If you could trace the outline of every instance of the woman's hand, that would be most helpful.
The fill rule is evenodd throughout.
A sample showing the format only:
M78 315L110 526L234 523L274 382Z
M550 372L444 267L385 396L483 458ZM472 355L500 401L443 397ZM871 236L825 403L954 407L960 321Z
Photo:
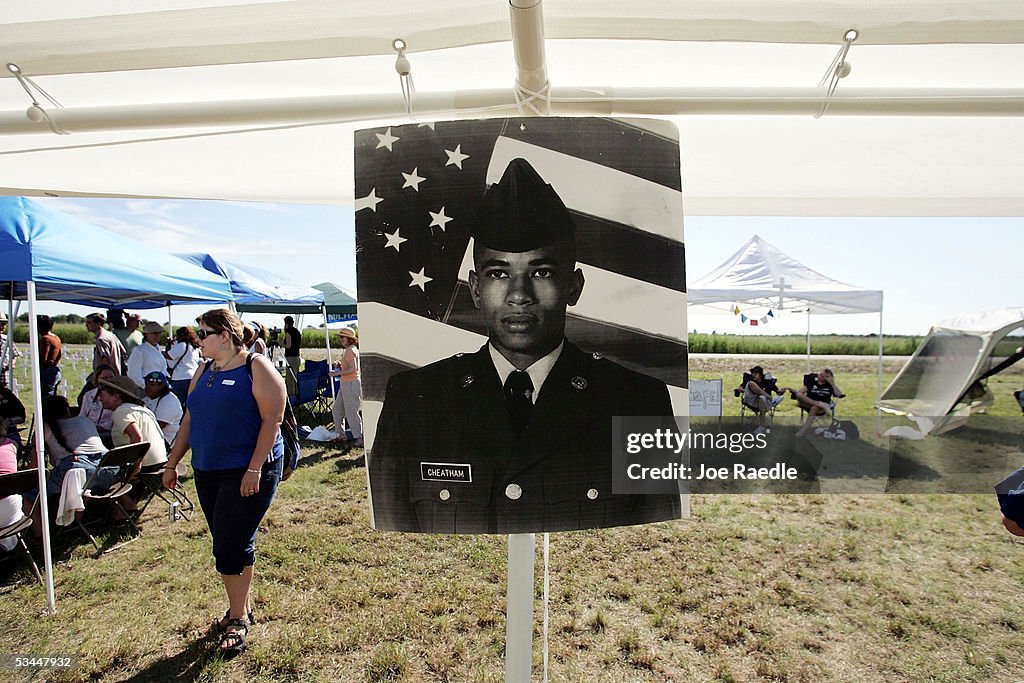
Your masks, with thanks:
M178 475L176 469L168 466L163 469L162 480L163 486L168 489L172 489L176 488L178 481Z
M261 472L247 469L241 481L240 490L240 495L243 497L247 497L258 493Z

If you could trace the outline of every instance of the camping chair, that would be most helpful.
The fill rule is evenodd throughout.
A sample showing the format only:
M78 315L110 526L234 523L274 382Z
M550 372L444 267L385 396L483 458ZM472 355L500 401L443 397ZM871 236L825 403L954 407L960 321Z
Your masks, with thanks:
M297 395L291 398L292 404L298 424L311 426L324 425L331 420L331 409L328 383L330 379L326 362L306 362L307 369L300 372L297 377Z
M154 498L159 498L169 506L177 502L180 515L188 521L195 507L189 496L180 485L173 489L165 488L163 484L163 469L155 472L140 472L138 476L138 482L143 491L139 501L137 516L140 518Z
M753 376L748 372L744 372L742 381L739 388L734 389L734 395L740 400L741 406L740 415L741 425L743 425L748 417L748 414L756 420L759 410L757 406L748 404L744 400L744 389ZM779 393L776 378L766 375L760 385L769 395L770 400L766 415L767 428L770 429L773 425L774 416L776 408L779 402L770 395Z
M820 421L827 420L830 427L838 421L836 417L837 399L845 397L845 395L834 395L829 403L830 412L816 418L815 425ZM810 387L817 381L817 373L812 373L814 372L803 375L803 385L806 389ZM801 425L806 417L808 410L803 406L799 404L800 408ZM797 400L794 393L793 399Z
M87 506L92 501L105 501L114 506L123 516L133 530L133 537L108 549L108 551L118 548L141 536L141 530L137 525L132 515L127 512L117 499L131 491L133 487L129 480L148 451L150 444L147 440L142 442L124 445L108 450L93 473L85 483L82 496ZM105 490L93 490L92 486L100 473L105 467L116 467L120 469L117 479ZM84 522L83 516L76 516L76 524L96 548L99 555L104 552Z
M38 502L38 496L36 496L36 502L27 516L23 515L5 526L0 527L0 540L15 538L17 542L16 549L27 558L37 579L41 583L43 582L39 569L26 544L22 534L31 527L35 507ZM13 495L23 495L28 491L38 489L38 469L31 469L0 475L0 499ZM15 549L5 555L10 558L15 556Z

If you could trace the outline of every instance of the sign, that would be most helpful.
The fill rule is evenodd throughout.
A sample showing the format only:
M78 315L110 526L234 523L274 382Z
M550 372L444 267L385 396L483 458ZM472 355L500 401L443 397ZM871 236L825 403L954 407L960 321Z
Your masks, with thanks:
M702 380L690 379L689 384L689 403L691 416L703 416L720 417L722 413L722 389L723 379Z

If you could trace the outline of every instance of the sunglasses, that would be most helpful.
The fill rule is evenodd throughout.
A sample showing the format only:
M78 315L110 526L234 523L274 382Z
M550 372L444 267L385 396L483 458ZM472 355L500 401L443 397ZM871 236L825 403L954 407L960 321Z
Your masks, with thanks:
M219 334L219 331L198 328L195 333L198 339L203 340L209 336Z

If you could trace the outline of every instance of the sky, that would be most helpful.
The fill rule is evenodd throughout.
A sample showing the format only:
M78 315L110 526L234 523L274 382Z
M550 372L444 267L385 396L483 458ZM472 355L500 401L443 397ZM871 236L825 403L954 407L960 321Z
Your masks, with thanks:
M1024 253L1024 218L838 218L684 217L688 282L692 282L720 265L756 234L809 267L835 280L884 292L884 333L924 335L932 324L961 313L1023 304L1015 283ZM356 288L353 207L337 205L311 205L192 200L56 198L44 199L56 208L165 251L206 252L240 265L251 265L308 285L330 280L354 293ZM769 325L753 329L728 313L689 317L689 330L741 334L803 334L808 326L805 314L778 310ZM811 333L873 334L878 332L878 315L815 315L811 321ZM187 324L206 307L175 307L171 313L174 324ZM89 313L89 309L46 301L38 309L43 313ZM249 315L245 317L280 326L280 316ZM143 316L165 321L167 313L143 312ZM307 316L302 325L319 324Z

